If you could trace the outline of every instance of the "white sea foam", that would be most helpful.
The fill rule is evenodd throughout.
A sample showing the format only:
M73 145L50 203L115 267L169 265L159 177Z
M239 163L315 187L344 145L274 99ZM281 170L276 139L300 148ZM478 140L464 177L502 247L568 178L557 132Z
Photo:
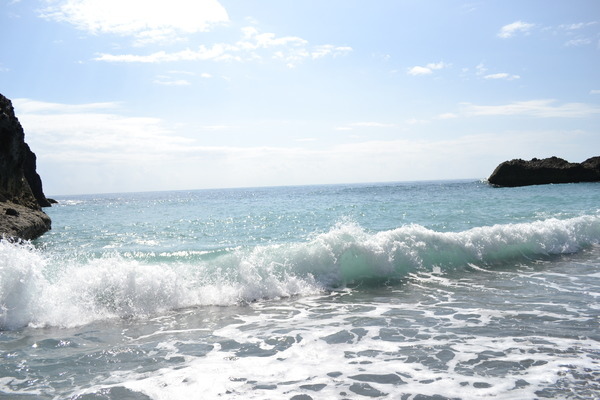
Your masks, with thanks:
M226 398L235 399L292 398L297 395L314 398L353 398L371 393L371 397L444 396L451 398L493 398L497 399L536 398L544 388L564 385L576 376L597 370L597 360L586 355L595 353L596 341L588 339L499 335L477 335L474 330L464 331L472 323L452 316L467 313L478 314L476 326L488 326L496 318L511 318L500 314L491 316L479 315L482 310L449 303L452 313L445 317L433 314L428 304L416 303L409 312L403 304L358 305L312 297L294 303L287 314L284 305L258 306L256 315L238 316L237 321L213 332L219 341L209 353L202 357L188 359L181 368L165 368L151 373L115 372L111 380L120 383L83 390L81 394L96 393L101 389L120 386L146 395L155 400L168 400L195 397L199 392L206 398ZM172 358L178 355L178 345L172 341L164 344ZM244 354L247 348L255 349L256 354ZM411 321L411 313L419 317ZM273 318L277 318L278 324L272 324ZM395 315L399 317L394 321L389 319ZM391 335L384 331L396 331ZM325 313L327 318L318 317Z
M414 271L441 271L472 266L491 268L496 264L517 263L544 256L577 252L583 247L600 243L600 216L584 216L565 220L551 219L529 223L500 225L475 228L462 232L437 232L418 225L411 225L372 234L354 223L339 224L327 232L313 235L303 242L286 243L235 249L216 255L175 251L168 257L125 257L113 252L101 256L67 259L37 250L30 244L15 244L0 240L0 329L12 329L24 326L69 326L85 324L98 319L125 317L141 318L175 309L204 305L229 305L258 300L313 294L365 280L401 278Z
M0 329L10 329L26 325L36 317L36 311L32 305L42 295L43 285L41 284L44 280L42 272L46 264L46 259L29 244L17 244L6 241L0 239Z

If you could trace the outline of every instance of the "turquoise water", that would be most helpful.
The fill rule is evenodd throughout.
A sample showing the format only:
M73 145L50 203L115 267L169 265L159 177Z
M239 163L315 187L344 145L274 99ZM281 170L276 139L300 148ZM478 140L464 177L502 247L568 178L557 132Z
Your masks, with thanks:
M600 209L599 184L544 185L519 188L495 188L478 181L425 182L261 188L70 196L55 196L59 204L47 210L53 221L53 230L31 244L0 243L0 398L30 399L149 399L216 398L299 399L386 397L407 399L478 398L558 398L590 399L600 397Z

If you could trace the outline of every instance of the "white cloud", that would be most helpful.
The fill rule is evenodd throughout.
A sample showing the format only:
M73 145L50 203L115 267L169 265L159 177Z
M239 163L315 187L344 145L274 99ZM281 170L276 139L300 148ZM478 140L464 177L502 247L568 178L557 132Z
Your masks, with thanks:
M591 21L589 22L585 22L569 24L564 24L559 26L559 28L561 28L565 30L578 30L591 26L598 24L598 22L596 21Z
M476 74L479 75L483 75L487 70L487 69L483 63L481 63L476 66Z
M279 37L273 33L262 33L254 27L244 27L242 31L242 38L233 44L225 43L219 43L208 46L202 45L195 49L187 49L174 52L159 51L146 55L123 54L117 55L103 53L96 56L93 60L109 62L121 62L154 63L184 61L238 61L259 60L267 57L281 60L291 67L306 59L316 59L328 56L337 56L344 55L353 50L347 46L321 45L311 47L307 41L299 37L293 36L287 36Z
M160 85L169 86L187 86L192 85L190 84L192 83L187 80L183 79L173 79L173 78L169 76L159 75L161 76L157 76L153 82Z
M164 51L160 51L146 55L140 55L126 54L120 55L100 54L93 59L97 61L116 62L157 63L164 62L187 61L193 61L212 60L216 61L235 60L241 60L240 56L235 56L233 53L240 50L234 46L223 44L216 44L209 48L203 45L199 46L197 50L186 49L181 51L168 53Z
M503 38L509 38L514 36L518 33L522 33L526 34L529 33L531 29L535 26L535 24L523 22L524 21L517 21L510 24L508 24L502 27L497 35L498 37Z
M476 105L468 103L462 103L462 114L466 116L498 116L521 115L545 118L580 118L600 114L600 106L586 104L584 103L565 103L557 106L557 100L549 99L535 100L516 102L510 104L489 106L483 105Z
M208 31L213 25L228 22L229 18L226 11L217 0L179 0L159 1L137 0L61 0L42 11L43 17L57 21L70 23L80 29L93 34L108 33L134 37L140 43L153 42L175 38L181 34L188 34Z
M484 63L480 63L475 67L476 75L485 79L497 80L501 79L508 80L513 80L520 79L520 76L518 75L506 73L503 72L499 73L485 74L488 70Z
M433 71L438 70L449 67L449 64L442 62L436 63L430 63L425 66L415 66L408 68L407 73L414 76L423 75L428 75L433 73Z
M176 136L160 119L144 117L129 117L118 114L120 107L119 103L92 103L75 105L43 102L26 99L16 99L12 102L27 133L29 142L37 148L41 157L56 160L74 160L85 163L101 160L146 159L163 159L167 154L185 151L191 139Z
M415 66L409 68L407 73L410 75L425 75L430 74L433 72L430 68L419 66Z
M311 58L315 59L330 55L337 56L344 55L352 51L352 48L348 46L321 45L319 46L315 46L311 53Z
M484 76L484 79L490 79L495 80L500 79L509 80L513 80L520 79L520 75L513 75L506 73L496 73L494 74L489 74Z
M569 47L574 47L585 46L591 44L593 42L591 38L575 38L577 39L572 39L566 42L565 45Z
M583 22L559 25L557 30L552 33L557 34L564 34L568 39L564 44L568 47L579 47L593 44L598 36L597 29L591 30L588 28L593 27L599 23L598 21L591 21L589 22Z
M592 89L591 91L590 89L590 94L600 94L600 89Z
M308 42L301 38L293 36L278 37L273 33L261 33L256 27L244 27L242 30L242 40L237 43L238 47L249 50L254 50L260 48L267 48L277 46L285 46L289 45L296 46L305 46Z

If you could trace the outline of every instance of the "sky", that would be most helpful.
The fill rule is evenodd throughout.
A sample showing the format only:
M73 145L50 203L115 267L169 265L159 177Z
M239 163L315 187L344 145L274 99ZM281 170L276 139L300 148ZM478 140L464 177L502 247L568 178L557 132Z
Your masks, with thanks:
M577 163L600 153L600 0L489 0L483 1L423 0L0 0L0 93L11 99L28 143L36 155L46 195L292 185L487 178L498 164L508 159L558 156Z

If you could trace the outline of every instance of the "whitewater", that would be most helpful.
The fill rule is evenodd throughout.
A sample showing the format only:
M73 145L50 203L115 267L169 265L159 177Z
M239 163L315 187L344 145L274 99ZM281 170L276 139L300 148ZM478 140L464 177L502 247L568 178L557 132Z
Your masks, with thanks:
M600 397L600 186L594 183L495 188L479 180L229 189L69 196L54 196L60 202L48 210L54 229L34 242L13 243L0 240L0 399L342 399L346 398L449 399L493 398L498 399L594 399Z

